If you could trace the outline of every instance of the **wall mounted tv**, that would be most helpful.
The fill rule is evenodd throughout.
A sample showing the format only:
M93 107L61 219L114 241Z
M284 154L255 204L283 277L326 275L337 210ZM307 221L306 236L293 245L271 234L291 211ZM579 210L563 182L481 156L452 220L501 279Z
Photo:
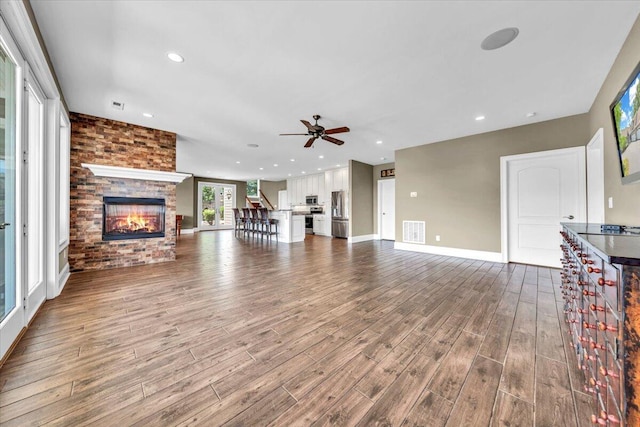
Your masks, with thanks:
M640 181L640 96L638 93L640 78L640 63L639 63L611 105L610 108L612 115L618 150L623 184L631 183Z

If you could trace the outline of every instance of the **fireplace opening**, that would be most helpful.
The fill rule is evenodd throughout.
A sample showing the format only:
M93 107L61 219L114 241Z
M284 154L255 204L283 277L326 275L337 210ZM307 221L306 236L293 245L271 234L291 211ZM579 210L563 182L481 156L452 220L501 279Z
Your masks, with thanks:
M135 239L161 237L165 236L165 199L149 198L103 197L103 240L112 240Z

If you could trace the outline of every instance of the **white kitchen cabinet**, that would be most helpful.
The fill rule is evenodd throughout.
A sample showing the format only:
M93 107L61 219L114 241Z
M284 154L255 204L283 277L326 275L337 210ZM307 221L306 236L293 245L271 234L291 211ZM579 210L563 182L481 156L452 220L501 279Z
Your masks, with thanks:
M306 190L305 191L305 197L308 196L313 195L313 187L312 183L313 177L312 175L310 176L306 176L305 185Z
M282 190L278 191L278 200L277 209L289 209L288 195L288 191L286 190Z
M326 204L330 209L331 203L331 193L333 190L333 172L330 170L325 172L325 188L326 200Z
M323 234L324 228L324 215L314 214L313 217L313 233L316 234Z
M313 230L314 234L327 236L331 236L331 217L329 213L323 214L313 214Z
M300 177L287 179L287 185L288 201L289 205L304 205L306 202L306 196L318 196L318 204L324 204L329 210L331 201L331 191L348 191L348 168L341 168L339 169L329 170L324 173L307 175Z
M296 198L295 203L296 205L300 205L304 204L305 200L306 184L306 177L296 178Z
M324 227L324 231L323 234L327 236L331 236L332 235L332 231L331 216L330 211L329 213L325 215Z
M294 180L294 178L287 179L287 203L286 207L281 207L281 209L289 209L292 204L294 203L295 195L295 185Z
M305 219L304 215L292 215L291 228L291 241L294 242L303 241L305 238Z
M319 174L315 174L311 176L310 175L309 180L311 184L310 195L313 195L318 196L319 194L318 189L319 191L319 180L320 176Z
M348 168L341 168L335 169L327 172L330 176L331 186L330 185L331 191L349 191L349 183Z
M318 175L318 190L317 188L318 202L320 204L327 204L327 196L325 190L325 174L322 174Z

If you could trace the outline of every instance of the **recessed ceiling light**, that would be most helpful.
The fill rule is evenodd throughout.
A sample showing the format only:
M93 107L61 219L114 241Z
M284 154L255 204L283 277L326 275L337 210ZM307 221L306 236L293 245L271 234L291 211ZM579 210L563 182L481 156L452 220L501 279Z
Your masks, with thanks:
M304 171L302 171L302 174L306 174L306 172Z
M251 144L247 144L247 147L254 148L258 148L259 146L258 144L252 143Z
M291 158L290 161L293 162L296 160L293 158Z
M491 34L484 39L481 44L481 48L484 50L494 50L502 47L510 43L517 37L519 33L519 29L514 27L509 28L505 28L497 31Z
M154 117L153 114L149 113L143 113L142 115L145 117L150 118Z
M317 168L318 171L321 171L323 169L321 168Z
M263 170L265 168L261 167L260 166L259 170Z
M526 115L527 118L531 118L535 116L536 116L537 113L535 112L530 112L526 114Z
M288 176L292 176L291 172L290 174L289 172Z
M322 159L324 158L324 155L319 155L319 158Z
M278 164L273 164L274 167L278 167Z
M379 159L383 160L386 160L386 157L382 157Z
M240 161L236 161L236 164L240 164Z
M184 62L184 58L180 55L174 52L169 52L167 55L167 57L171 60L175 62L180 63Z
M212 172L210 171L206 171L207 174L210 174Z
M336 164L336 167L340 167L340 164Z
M375 144L381 144L384 142L380 140L379 140L375 142L377 143Z
M478 116L474 119L477 121L481 121L485 119L485 116Z

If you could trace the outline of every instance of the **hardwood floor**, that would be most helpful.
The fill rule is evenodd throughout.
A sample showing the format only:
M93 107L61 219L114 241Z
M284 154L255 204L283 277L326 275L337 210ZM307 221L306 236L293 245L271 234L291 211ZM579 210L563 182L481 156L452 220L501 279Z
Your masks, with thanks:
M309 236L305 242L287 245L234 237L230 231L183 235L178 242L178 261L132 268L74 274L59 298L47 302L0 372L0 422L3 426L48 425L151 425L298 426L352 425L369 426L589 426L590 398L581 392L580 374L570 351L558 288L559 270L520 265L508 265L393 250L391 242L367 242L349 245L343 240Z

